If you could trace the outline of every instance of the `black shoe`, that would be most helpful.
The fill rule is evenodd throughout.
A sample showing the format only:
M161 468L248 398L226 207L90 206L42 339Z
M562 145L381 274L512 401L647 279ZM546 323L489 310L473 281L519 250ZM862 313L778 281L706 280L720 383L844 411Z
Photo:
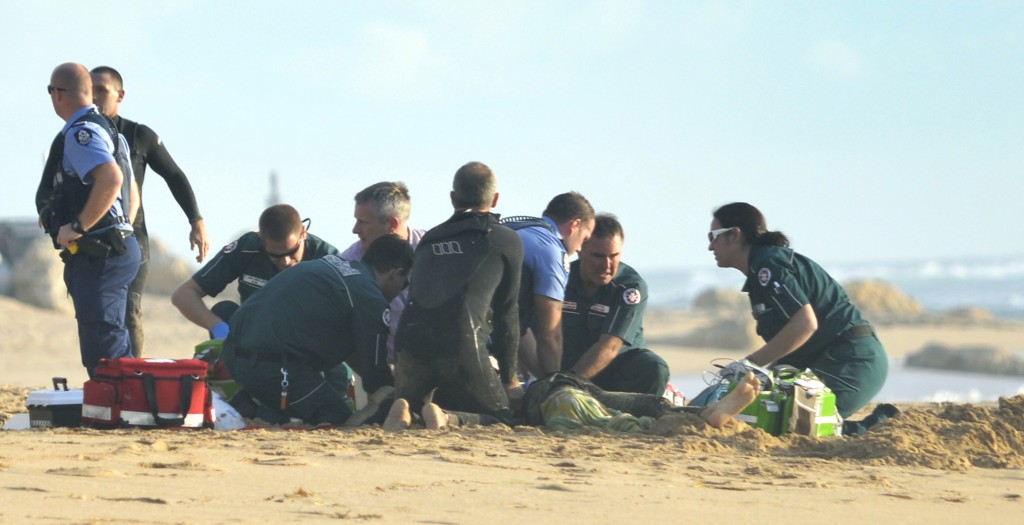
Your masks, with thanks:
M242 417L250 419L256 416L258 405L248 392L241 390L236 393L228 402Z

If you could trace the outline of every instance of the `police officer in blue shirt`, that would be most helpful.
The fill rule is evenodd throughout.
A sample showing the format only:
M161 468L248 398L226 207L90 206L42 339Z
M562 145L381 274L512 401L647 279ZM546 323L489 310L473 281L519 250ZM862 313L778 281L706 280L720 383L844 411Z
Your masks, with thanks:
M516 231L523 241L524 260L519 299L520 331L525 335L528 328L533 336L521 339L519 359L536 379L560 371L562 360L562 304L569 273L569 257L577 253L594 228L594 209L584 196L576 192L559 194L551 200L540 218L516 216L503 219L502 224Z
M124 322L129 284L137 273L141 258L139 247L132 234L132 213L137 210L138 195L127 159L127 145L92 103L92 85L88 69L80 64L64 63L54 70L47 88L55 111L67 123L62 130L64 137L61 166L62 171L55 179L54 200L40 219L54 238L55 245L64 249L61 256L65 261L64 279L74 304L78 326L82 363L91 375L101 358L131 357L130 337Z

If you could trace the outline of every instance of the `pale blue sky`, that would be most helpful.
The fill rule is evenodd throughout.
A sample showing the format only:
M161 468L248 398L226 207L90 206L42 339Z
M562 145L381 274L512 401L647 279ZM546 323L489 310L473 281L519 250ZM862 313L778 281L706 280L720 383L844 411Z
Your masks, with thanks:
M352 197L359 189L379 180L404 180L413 192L413 226L428 228L448 217L451 175L463 163L475 159L489 164L499 176L501 214L539 214L553 194L579 190L601 211L618 213L627 231L624 260L643 270L713 266L705 238L713 208L740 199L762 208L770 227L788 233L796 249L819 261L920 259L971 255L1024 257L1021 205L1024 189L1024 3L1007 1L719 2L340 2L187 1L165 2L3 2L1 119L7 126L0 148L5 165L0 217L30 217L45 150L62 125L43 90L55 65L68 61L112 66L123 72L127 95L120 114L154 127L191 180L216 248L254 226L268 193L268 173L278 172L282 197L313 220L312 231L341 248L352 242ZM150 173L144 191L150 231L180 254L187 253L187 224L161 179Z

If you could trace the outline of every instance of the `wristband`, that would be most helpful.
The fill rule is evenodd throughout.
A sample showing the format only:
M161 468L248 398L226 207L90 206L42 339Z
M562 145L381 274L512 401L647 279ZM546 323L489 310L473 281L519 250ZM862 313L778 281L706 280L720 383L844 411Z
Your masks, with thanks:
M70 228L75 232L83 235L87 232L82 226L78 218L75 218L70 224Z

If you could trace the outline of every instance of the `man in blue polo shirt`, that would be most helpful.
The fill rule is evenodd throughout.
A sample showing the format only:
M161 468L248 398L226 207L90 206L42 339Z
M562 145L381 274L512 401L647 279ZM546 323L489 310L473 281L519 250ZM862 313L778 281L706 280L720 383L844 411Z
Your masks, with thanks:
M131 346L128 331L124 323L129 285L137 273L141 258L138 244L132 233L131 220L137 210L138 194L127 160L127 145L92 103L92 84L88 69L80 64L66 63L55 68L47 87L55 112L67 123L62 130L64 138L60 171L55 177L53 204L41 216L41 221L54 237L55 245L64 249L61 256L65 263L64 278L75 307L82 361L90 375L101 358L131 357Z
M560 370L562 361L562 302L569 273L569 257L576 254L593 229L594 223L594 209L584 196L576 192L559 194L551 200L540 218L524 217L510 217L502 221L503 225L517 231L523 242L524 258L519 300L520 332L526 334L528 329L533 337L526 336L521 339L519 358L530 374L537 378L543 378Z

